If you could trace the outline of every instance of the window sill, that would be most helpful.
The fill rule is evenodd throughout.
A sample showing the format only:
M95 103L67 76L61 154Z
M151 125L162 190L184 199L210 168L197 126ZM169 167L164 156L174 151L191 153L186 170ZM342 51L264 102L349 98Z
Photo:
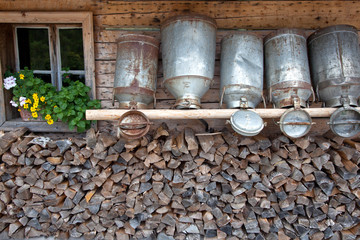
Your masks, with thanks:
M0 130L5 131L11 131L19 127L27 127L30 131L37 132L76 132L76 130L71 130L69 129L67 124L62 122L54 122L54 124L50 125L49 125L44 121L38 121L30 122L32 121L26 122L21 120L21 118L16 118L18 119L13 119L9 121L5 121L0 127Z

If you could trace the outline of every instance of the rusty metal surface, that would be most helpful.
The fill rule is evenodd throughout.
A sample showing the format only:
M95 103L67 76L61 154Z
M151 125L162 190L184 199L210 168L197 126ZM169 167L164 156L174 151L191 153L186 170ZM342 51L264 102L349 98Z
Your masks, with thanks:
M129 111L122 115L123 116L119 119L119 123L118 125L120 133L122 136L128 139L136 139L141 137L145 135L149 131L151 123L150 122L148 118L142 112L134 110L130 111Z
M164 85L176 99L178 103L184 102L176 107L183 108L198 108L201 97L208 91L211 82L214 76L216 41L216 24L214 20L208 17L199 15L187 15L183 16L176 16L166 21L161 28L162 55L164 79ZM196 104L190 104L189 107L182 107L189 99Z
M309 57L312 77L319 100L323 101L327 107L337 107L342 105L341 101L341 97L348 98L351 106L358 106L358 100L360 96L360 51L357 31L355 27L347 25L338 25L321 29L313 33L308 39Z
M143 108L154 102L154 93L156 90L156 82L158 62L159 42L154 38L149 36L137 34L128 34L120 37L118 43L118 47L114 85L114 91L115 97L119 102L121 108L128 108L130 102L136 102L138 108Z
M305 107L308 100L312 93L309 66L307 54L306 39L302 30L296 29L280 29L269 34L264 40L265 62L265 75L268 93L270 99L276 107L286 107L293 106L293 98L297 96L300 100L300 105Z
M237 33L224 37L221 42L220 93L220 97L229 108L238 108L243 105L241 99L246 99L248 107L254 108L262 101L263 83L263 73L264 69L263 62L263 39L252 34L244 33Z

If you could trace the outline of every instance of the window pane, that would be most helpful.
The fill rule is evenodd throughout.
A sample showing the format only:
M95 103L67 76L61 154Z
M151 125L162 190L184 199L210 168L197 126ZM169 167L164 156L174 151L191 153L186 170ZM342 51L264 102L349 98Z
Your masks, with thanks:
M82 29L59 29L60 41L60 45L62 69L75 70L84 70L83 44L82 33Z
M41 79L46 82L48 83L52 83L51 79L51 75L49 74L42 74L34 73L34 76Z
M18 48L19 52L20 68L23 69L26 67L33 70L50 70L49 44L48 29L23 28L17 28Z
M62 79L63 82L62 83L63 86L69 86L69 80L74 81L78 80L83 83L85 84L85 75L81 74L80 75L76 74L73 74L69 73L67 74L63 74Z

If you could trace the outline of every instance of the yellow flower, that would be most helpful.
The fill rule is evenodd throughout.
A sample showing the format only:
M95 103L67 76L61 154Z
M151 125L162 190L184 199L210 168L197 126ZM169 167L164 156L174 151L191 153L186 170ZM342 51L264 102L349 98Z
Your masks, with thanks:
M19 75L20 79L24 79L24 74L21 74Z
M52 125L54 123L53 119L50 119L46 122L50 125Z
M28 109L29 105L28 107L28 104L24 104L23 108L24 106L24 109Z
M40 99L41 102L44 102L45 101L45 97L43 95Z
M25 102L26 103L27 103L31 104L32 103L30 99L26 99Z
M19 112L21 112L21 109L18 109Z
M38 107L38 103L35 102L33 105L34 108L37 108Z
M55 104L54 108L58 107L56 106Z
M33 118L37 118L38 116L37 112L33 112L32 115Z
M34 100L38 99L38 97L37 93L35 93L32 95Z
M36 110L36 108L35 107L31 107L30 110L31 112L35 112Z
M47 114L45 117L46 120L50 120L51 119L51 115Z

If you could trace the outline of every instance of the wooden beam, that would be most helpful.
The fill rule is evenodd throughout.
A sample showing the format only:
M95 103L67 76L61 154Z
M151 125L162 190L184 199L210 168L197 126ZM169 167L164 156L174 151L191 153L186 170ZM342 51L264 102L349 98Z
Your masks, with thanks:
M94 99L96 98L96 90L95 85L96 87L95 78L95 60L94 45L93 24L93 17L92 13L87 13L83 19L82 24L83 35L84 55L85 73L86 85L90 87L91 87L90 97Z
M17 119L13 120L4 122L0 128L0 130L5 131L11 131L19 127L25 127L34 132L58 132L62 133L67 132L76 132L76 128L75 130L69 130L69 129L67 124L62 122L55 122L51 125L49 125L45 122L39 121L29 122L25 122L20 119Z
M171 119L177 120L184 119L229 119L234 112L238 111L238 109L210 109L188 110L155 109L144 109L139 111L143 112L149 119L164 119L162 120ZM99 110L86 110L86 120L117 120L125 113L130 110L122 109L103 109ZM308 112L311 117L318 118L328 118L338 108L306 108L305 111ZM263 118L278 118L288 109L267 109L250 109L259 114ZM355 109L360 111L360 107Z
M4 99L5 99L4 95L3 80L2 67L1 60L1 56L0 59L0 100L1 98L0 105L0 127L6 120L6 116L5 103Z
M340 24L349 24L360 28L360 2L351 0L313 1L308 0L304 1L300 0L292 1L188 1L128 1L78 0L69 2L61 1L37 0L35 5L33 1L23 0L17 0L15 1L0 1L0 10L5 11L73 11L80 10L93 12L95 16L95 25L101 27L111 26L128 27L158 27L167 18L174 15L189 13L199 13L207 15L215 19L219 28L274 29L286 27L293 27L311 29L315 29L331 25ZM73 20L75 16L70 16L69 20Z

